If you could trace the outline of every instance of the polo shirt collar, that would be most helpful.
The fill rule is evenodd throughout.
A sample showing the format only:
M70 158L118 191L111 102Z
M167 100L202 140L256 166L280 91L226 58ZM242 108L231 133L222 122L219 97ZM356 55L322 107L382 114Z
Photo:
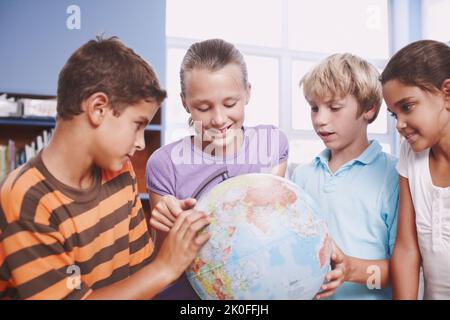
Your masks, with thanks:
M351 162L359 162L366 165L370 163L375 160L378 155L382 152L382 148L378 141L374 140L369 141L369 146L365 149L363 153L359 155L356 159L351 160ZM328 164L331 155L331 151L329 149L325 149L315 157L314 162L315 164L320 163L324 164Z

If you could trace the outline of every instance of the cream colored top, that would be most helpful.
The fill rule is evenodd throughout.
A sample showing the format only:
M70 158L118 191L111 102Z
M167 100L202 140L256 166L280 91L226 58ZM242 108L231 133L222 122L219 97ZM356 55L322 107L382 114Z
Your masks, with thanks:
M416 154L411 148L407 141L402 141L400 151L400 157L397 166L397 170L401 176L408 178L410 190L415 211L418 240L422 261L424 280L424 299L450 299L450 187L443 188L433 185L429 167L429 156L430 148Z

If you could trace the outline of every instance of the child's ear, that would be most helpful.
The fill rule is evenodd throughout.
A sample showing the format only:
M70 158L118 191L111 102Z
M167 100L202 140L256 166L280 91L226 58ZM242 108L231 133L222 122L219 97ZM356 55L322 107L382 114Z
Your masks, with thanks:
M96 92L83 101L82 108L86 113L91 123L95 126L97 126L101 124L107 113L111 107L110 102L108 97L105 93L101 92Z
M180 93L180 97L182 101L182 104L185 109L187 113L190 113L189 108L187 106L186 100L184 94L182 93Z
M363 113L364 120L368 121L367 122L371 121L374 117L377 111L377 109L375 105L372 106L372 107Z
M250 83L248 83L246 90L246 97L245 104L246 106L249 102L251 95L251 91L252 87Z
M450 79L446 79L442 84L441 89L445 96L446 101L447 100L450 100Z

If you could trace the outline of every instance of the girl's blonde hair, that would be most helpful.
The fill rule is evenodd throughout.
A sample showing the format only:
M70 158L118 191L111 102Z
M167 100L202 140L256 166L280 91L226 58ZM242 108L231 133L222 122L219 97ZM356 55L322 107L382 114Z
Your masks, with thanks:
M348 95L354 96L358 103L360 110L359 116L364 112L376 107L376 113L369 121L370 124L376 119L382 102L382 88L379 79L379 72L374 66L363 59L357 56L347 53L342 54L333 54L320 63L315 67L301 79L300 84L303 88L304 95L309 99L316 97L323 97L342 98Z
M211 71L217 71L229 64L235 64L240 67L242 74L242 78L244 86L248 85L247 67L242 54L234 45L221 39L211 39L195 43L190 46L183 59L180 70L180 79L181 93L184 97L186 88L185 81L185 74L194 69L205 69ZM193 122L191 118L189 118L189 125L192 126Z
M185 95L185 73L196 68L205 69L211 71L216 71L221 69L227 65L233 63L239 66L242 72L242 77L244 85L247 85L248 80L247 77L247 67L242 54L234 45L221 39L211 39L192 44L187 51L183 59L180 70L180 82L182 94Z

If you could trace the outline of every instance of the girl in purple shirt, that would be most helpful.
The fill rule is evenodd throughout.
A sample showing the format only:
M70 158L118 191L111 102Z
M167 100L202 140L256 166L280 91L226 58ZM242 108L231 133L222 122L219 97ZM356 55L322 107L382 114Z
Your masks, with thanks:
M173 225L176 218L182 211L193 210L197 199L226 178L249 173L271 173L281 176L285 175L288 153L288 141L284 133L274 126L266 125L251 127L244 127L245 107L250 100L251 86L247 78L247 69L242 54L231 44L218 38L195 43L191 46L184 57L180 70L181 98L183 106L190 115L189 124L195 128L195 135L186 137L171 144L162 147L153 153L147 162L146 177L152 211L150 225L158 231L158 237L162 237ZM196 294L183 276L179 281L162 293L159 298L164 299L197 299Z

